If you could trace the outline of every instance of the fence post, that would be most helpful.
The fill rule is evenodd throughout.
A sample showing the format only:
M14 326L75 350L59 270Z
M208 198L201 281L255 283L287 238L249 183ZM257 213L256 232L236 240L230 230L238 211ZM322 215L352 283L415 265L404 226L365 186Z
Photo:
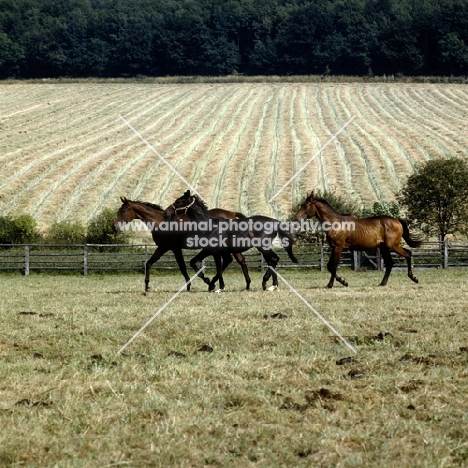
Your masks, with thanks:
M353 253L354 265L354 269L355 271L359 271L360 269L360 252L356 250L354 250Z
M321 247L320 256L320 271L323 271L324 269L324 247L322 243Z
M88 252L87 245L85 245L84 248L83 268L83 275L86 276L87 276L88 266Z
M448 246L448 242L444 241L443 255L443 269L448 268L448 257L449 253Z
M25 276L29 276L30 266L29 262L30 260L30 250L29 245L25 245Z
M148 246L149 245L145 244L144 249L144 257L143 272L146 273L146 264L148 260L148 251L147 253Z

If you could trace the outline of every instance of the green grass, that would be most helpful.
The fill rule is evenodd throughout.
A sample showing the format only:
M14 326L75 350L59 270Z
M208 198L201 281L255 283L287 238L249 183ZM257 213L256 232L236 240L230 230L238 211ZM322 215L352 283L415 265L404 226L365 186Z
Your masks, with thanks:
M242 275L237 270L226 275L228 293L207 294L203 282L196 280L191 293L182 292L119 357L115 354L134 334L183 284L181 275L153 273L151 294L143 296L143 275L33 275L2 274L0 285L2 332L0 339L0 466L102 467L106 466L217 467L384 466L412 467L459 466L468 464L466 429L468 422L468 381L467 272L461 269L416 271L421 283L413 284L402 271L394 271L386 288L377 287L383 272L357 272L341 269L350 286L325 289L329 274L317 271L281 271L287 280L358 349L354 356L283 283L278 292L261 292L261 273L252 271L253 291L245 293ZM337 360L352 356L356 361L337 365ZM197 351L206 344L213 348L212 352Z

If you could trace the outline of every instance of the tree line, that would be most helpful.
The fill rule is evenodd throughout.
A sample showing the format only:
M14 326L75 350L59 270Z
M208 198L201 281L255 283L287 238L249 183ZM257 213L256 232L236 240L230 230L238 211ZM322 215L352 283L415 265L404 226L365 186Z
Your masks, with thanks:
M319 74L372 76L385 74L457 76L468 74L468 0L150 0L0 0L0 78L87 77L165 76L170 75L222 75L235 74L258 75Z

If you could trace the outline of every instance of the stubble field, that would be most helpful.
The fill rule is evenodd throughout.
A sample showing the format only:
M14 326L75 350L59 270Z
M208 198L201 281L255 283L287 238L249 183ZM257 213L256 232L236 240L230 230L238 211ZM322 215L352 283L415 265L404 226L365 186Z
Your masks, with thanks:
M0 341L0 466L103 467L107 466L222 467L340 466L345 467L456 467L468 464L466 432L468 425L468 351L467 304L468 286L464 269L416 271L421 283L413 284L402 271L394 271L386 288L377 287L382 273L342 271L351 287L324 288L329 275L316 271L285 271L283 275L357 350L356 355L340 342L280 280L280 290L270 293L260 291L261 272L252 272L253 291L245 293L242 275L236 270L227 274L228 293L210 295L198 279L189 293L183 292L119 357L115 354L182 285L179 274L153 274L153 292L143 297L143 275L30 275L2 275L0 285L2 333Z
M417 163L436 157L468 156L468 87L462 84L367 83L214 83L178 84L90 82L64 83L6 83L0 85L0 212L4 214L30 213L43 229L55 221L67 219L85 222L105 206L118 206L120 195L168 206L187 187L118 116L123 117L185 178L202 194L210 206L242 211L247 215L262 214L285 218L290 214L291 207L313 189L329 189L368 207L375 201L390 201ZM271 204L267 201L354 115L354 120Z

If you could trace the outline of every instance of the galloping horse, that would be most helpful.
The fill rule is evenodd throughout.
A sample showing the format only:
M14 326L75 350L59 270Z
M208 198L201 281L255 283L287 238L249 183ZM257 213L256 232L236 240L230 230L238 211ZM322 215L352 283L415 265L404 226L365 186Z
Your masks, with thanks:
M279 260L278 256L272 249L272 244L277 235L281 236L282 244L293 262L298 262L292 251L293 240L291 235L280 228L280 222L275 219L263 216L254 216L241 219L226 221L213 217L203 201L196 195L191 196L189 190L165 210L165 215L169 218L177 217L179 212L184 212L198 227L196 231L190 231L186 232L184 245L192 245L194 241L201 242L203 249L191 262L192 267L197 271L195 259L199 261L212 254L216 262L217 273L210 283L209 290L213 290L215 281L219 280L221 290L224 283L219 258L221 254L244 252L254 247L261 252L267 264L274 269L268 268L263 278L262 287L266 291L269 278L273 276L273 286L267 289L276 289L278 285L277 275L274 270Z
M122 204L113 223L113 228L116 232L123 229L126 224L136 219L143 221L150 229L154 241L157 246L156 250L151 257L146 263L145 268L145 293L149 290L150 271L153 264L159 260L167 251L173 251L180 270L184 277L187 283L187 291L190 291L190 280L185 263L182 251L183 245L183 233L159 229L161 223L166 221L163 208L158 205L146 202L128 200L124 197L121 197ZM215 216L227 219L235 219L245 217L243 214L217 208L209 211ZM250 289L251 280L249 276L245 259L241 253L235 253L234 255L241 267L246 281L246 290ZM232 256L228 253L222 256L222 269L224 270L232 261ZM210 280L204 276L202 271L199 275L206 284L211 284ZM189 217L185 216L183 220L188 221Z
M411 261L412 252L408 249L404 248L400 245L402 237L410 247L419 247L422 243L422 239L418 235L410 234L407 222L403 219L383 215L366 218L356 218L351 215L339 215L324 198L316 198L312 192L301 206L296 216L298 220L315 216L324 225L328 228L326 234L327 241L332 250L327 267L331 275L327 288L332 288L335 279L345 286L349 286L347 282L336 274L337 269L343 249L360 250L367 250L379 247L385 262L385 273L380 285L386 285L393 266L391 251L395 252L406 259L408 270L408 277L417 284L419 282L412 272Z

